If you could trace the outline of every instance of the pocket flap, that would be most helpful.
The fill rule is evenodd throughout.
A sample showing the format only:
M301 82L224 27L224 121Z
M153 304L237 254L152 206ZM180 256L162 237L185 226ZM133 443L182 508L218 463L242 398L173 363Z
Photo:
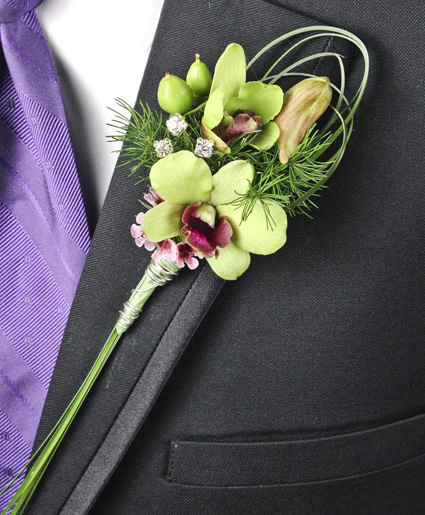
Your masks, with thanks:
M168 473L168 482L196 486L223 487L233 487L296 484L339 479L362 475L398 465L425 453L425 414L382 426L366 430L335 436L304 440L264 442L212 442L178 441L172 442Z

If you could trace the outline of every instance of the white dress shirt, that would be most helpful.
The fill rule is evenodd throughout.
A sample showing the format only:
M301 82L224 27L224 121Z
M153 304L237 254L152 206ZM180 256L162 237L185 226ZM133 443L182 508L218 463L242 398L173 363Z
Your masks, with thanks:
M162 8L163 0L123 0L117 3L110 0L44 0L36 11L53 55L61 84L70 132L86 202L92 218L97 219L106 194L118 154L111 151L120 148L118 144L108 143L106 136L115 132L107 124L111 122L113 114L107 107L116 108L115 98L119 97L134 105Z

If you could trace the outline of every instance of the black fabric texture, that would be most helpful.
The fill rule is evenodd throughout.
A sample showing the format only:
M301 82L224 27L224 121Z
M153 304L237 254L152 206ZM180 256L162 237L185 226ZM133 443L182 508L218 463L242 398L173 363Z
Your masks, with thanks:
M376 515L425 513L425 462L422 423L425 403L424 290L424 177L421 161L424 146L423 121L423 9L419 1L381 3L375 0L353 2L261 0L195 2L166 0L139 96L155 108L157 83L166 71L183 76L197 51L211 68L227 42L240 41L250 59L265 43L289 30L318 22L351 30L364 40L371 54L371 76L344 159L319 200L312 219L300 216L289 220L287 245L272 257L253 256L251 268L235 283L218 280L205 264L194 272L184 271L177 280L154 294L134 328L123 338L53 460L27 513L33 514L141 514L180 515L213 514ZM42 419L35 447L43 440L77 390L106 339L119 308L149 262L149 254L134 247L128 228L139 208L140 191L123 168L115 172L71 314ZM355 53L349 63L349 88L359 82L361 62ZM278 48L255 65L253 78L260 76L277 57ZM319 52L332 42L319 40L303 52ZM325 60L317 65L316 73L332 73Z
M225 443L221 442L172 442L167 476L167 480L180 485L214 487L272 486L320 482L370 474L404 464L425 454L425 414L372 429L341 435L311 439L274 442Z

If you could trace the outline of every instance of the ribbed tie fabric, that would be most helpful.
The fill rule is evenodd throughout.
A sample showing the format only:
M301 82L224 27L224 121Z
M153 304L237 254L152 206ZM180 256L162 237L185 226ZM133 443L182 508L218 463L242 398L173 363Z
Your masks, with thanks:
M65 116L58 79L50 52L34 10L41 0L0 0L0 35L2 51L0 55L0 490L8 483L29 459L36 432L72 301L89 246L89 235L83 201ZM0 497L0 509L4 508L19 485L20 479L12 489Z

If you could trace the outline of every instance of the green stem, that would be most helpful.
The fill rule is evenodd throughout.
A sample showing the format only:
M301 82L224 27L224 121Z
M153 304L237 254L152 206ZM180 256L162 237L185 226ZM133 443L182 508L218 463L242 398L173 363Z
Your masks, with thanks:
M52 430L31 459L11 482L1 491L0 495L6 492L20 476L28 470L25 479L4 510L1 515L6 515L13 506L12 515L21 514L27 505L73 421L95 382L119 341L123 333L128 329L132 322L131 318L136 318L136 312L140 311L154 291L156 287L164 284L177 274L177 266L163 258L157 267L152 269L152 263L148 268L127 302L124 310L101 350L96 360L79 389Z
M197 112L205 107L206 103L206 101L202 103L195 108L190 111L187 112L183 115L185 116L190 115L196 112Z
M184 140L186 147L190 149L190 151L194 152L194 147L190 138L186 130L184 130L182 136Z

